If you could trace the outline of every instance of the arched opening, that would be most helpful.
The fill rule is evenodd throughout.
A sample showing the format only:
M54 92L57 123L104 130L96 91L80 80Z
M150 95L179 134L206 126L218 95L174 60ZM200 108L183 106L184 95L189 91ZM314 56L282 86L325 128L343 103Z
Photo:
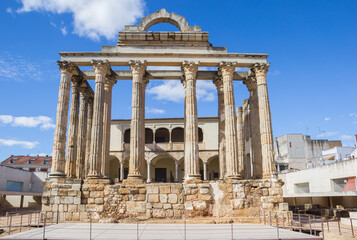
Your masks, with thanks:
M184 158L182 158L181 160L180 158L179 165L179 176L178 180L181 181L183 181L184 177Z
M120 176L120 163L118 158L114 156L109 156L109 177L113 179L118 178L119 180Z
M125 130L124 135L124 143L130 143L130 129L126 129L128 130Z
M178 127L176 128L174 128L171 133L171 141L174 142L184 142L184 128Z
M176 26L170 23L166 22L158 22L154 24L147 28L146 32L152 31L153 32L160 32L158 31L171 32L180 31L179 27Z
M150 172L152 177L152 181L155 182L175 182L175 160L168 156L158 156L151 161L151 167Z
M198 128L198 142L203 142L203 132L201 128L199 126Z
M145 144L152 144L153 142L153 130L149 128L145 128Z
M168 129L164 128L160 128L156 130L155 135L155 142L158 143L164 143L169 142L169 140L170 134Z
M219 178L220 171L219 166L219 159L218 155L212 157L206 162L208 162L207 171L207 180L218 180Z

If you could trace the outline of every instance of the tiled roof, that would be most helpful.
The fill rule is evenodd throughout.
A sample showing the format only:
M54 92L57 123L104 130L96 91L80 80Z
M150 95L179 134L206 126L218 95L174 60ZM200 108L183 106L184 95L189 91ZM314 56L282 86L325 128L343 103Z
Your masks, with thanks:
M12 155L1 163L1 164L12 165L43 165L48 166L46 165L51 165L52 159L52 157L50 156L45 157L35 156L16 156ZM47 162L46 164L44 163Z

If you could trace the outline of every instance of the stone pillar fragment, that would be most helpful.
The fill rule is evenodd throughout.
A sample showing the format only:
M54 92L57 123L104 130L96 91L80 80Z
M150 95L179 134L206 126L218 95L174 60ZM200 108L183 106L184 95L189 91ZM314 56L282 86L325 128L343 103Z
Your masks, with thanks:
M86 154L87 126L87 121L88 117L87 116L88 106L89 94L87 89L85 88L81 88L80 91L80 104L79 125L78 134L77 145L77 149L76 170L76 177L79 179L84 179L85 177L85 167L84 169L85 163Z
M66 176L69 178L76 178L76 166L77 148L78 126L79 117L78 119L79 111L79 87L82 81L82 77L76 75L72 77L72 98L71 102L70 115L68 135L67 149L66 162Z
M203 162L203 180L205 180L206 182L207 178L207 162Z
M120 162L120 181L123 181L124 179L124 163L122 162Z
M242 179L244 175L245 177L244 170L244 148L243 129L243 108L241 107L237 107L237 138L238 146L237 144L238 149L238 153L239 171L241 177Z
M142 173L144 157L145 145L145 140L144 136L145 132L143 121L144 121L143 110L143 78L146 68L146 62L136 61L130 61L129 63L131 71L133 76L132 99L132 113L131 128L130 149L129 172L128 179L142 179Z
M239 171L238 152L237 145L238 147L237 138L237 128L236 121L235 106L233 86L233 75L236 67L236 63L224 62L220 63L219 71L222 76L224 97L225 117L225 133L226 167L227 171L226 176L231 179L240 179Z
M112 95L112 88L116 81L112 76L108 76L105 80L104 85L104 96L103 117L103 135L102 150L102 154L101 173L104 178L109 178L109 161L110 143L110 139L111 117Z
M196 92L196 76L198 68L199 63L185 61L182 66L182 69L184 73L184 77L182 80L183 85L185 89L185 137L184 148L185 174L184 179L187 180L193 179L200 180L199 163L198 133L197 103Z
M250 121L249 123L251 142L251 157L253 168L253 173L252 178L257 179L262 178L262 165L261 146L260 125L258 101L257 85L256 78L251 76L243 82L247 87L250 94L249 101L249 117Z
M218 107L219 127L218 141L219 157L219 171L220 173L219 178L223 180L226 172L225 149L225 135L224 133L225 129L225 125L224 104L223 84L221 76L217 76L213 82L216 85L218 97Z
M151 183L152 179L151 181L151 163L149 162L147 162L147 183Z
M103 135L103 120L104 92L104 88L105 76L109 73L110 67L108 61L93 60L92 63L95 73L95 89L93 109L93 118L91 136L90 166L89 172L87 178L101 178L101 166Z
M261 142L262 154L262 177L265 179L273 177L275 178L276 172L274 160L274 147L272 129L271 117L269 100L268 93L267 83L266 79L267 73L270 63L258 64L257 62L251 69L255 74L257 82L258 98L260 125Z
M179 163L177 162L175 162L175 182L178 182L179 174Z
M86 148L85 161L84 166L85 172L83 177L86 178L89 172L89 165L90 154L91 138L91 134L93 115L93 102L94 100L92 96L89 96L88 100L87 111L87 122L86 141Z
M61 62L57 62L61 71L61 79L59 89L58 102L57 107L55 132L54 136L53 151L52 163L50 177L65 177L65 159L66 137L68 116L69 98L71 82L71 79L75 69L74 65L72 63L65 61Z

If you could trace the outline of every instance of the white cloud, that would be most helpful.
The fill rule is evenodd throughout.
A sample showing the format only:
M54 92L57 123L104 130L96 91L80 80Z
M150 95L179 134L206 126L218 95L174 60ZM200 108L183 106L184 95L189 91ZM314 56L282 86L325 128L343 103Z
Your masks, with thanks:
M328 137L335 136L339 133L338 132L332 131L330 132L325 132L321 134L317 135L317 137Z
M327 117L325 117L324 120L327 121L331 120L331 118Z
M268 74L270 74L272 76L279 76L280 75L280 71L276 70L272 71L269 71Z
M40 143L36 141L34 142L26 141L22 141L10 139L0 139L0 145L9 146L13 146L18 145L24 148L28 149L32 149L36 147L36 146Z
M147 93L154 95L154 98L158 100L163 100L175 102L182 102L184 99L184 89L180 81L176 80L168 80L162 82L162 84L152 87L147 90ZM212 81L206 80L199 80L196 84L196 95L198 100L207 101L213 101L215 98L216 90L215 86Z
M51 154L41 153L36 153L38 154L33 153L28 155L31 156L38 156L42 157L51 156Z
M340 138L342 140L353 140L354 138L354 136L348 135L341 135Z
M350 113L349 116L353 117L357 117L357 113L353 112L354 113Z
M66 27L61 27L61 31L64 36L67 35L67 31Z
M41 64L43 65L43 61L42 63L35 61L32 59L28 59L21 56L13 56L6 52L0 52L0 80L10 79L18 81L23 81L27 79L40 80L42 79L43 71Z
M165 112L165 110L161 109L146 107L146 111L147 113L158 114L164 114Z
M123 29L124 25L131 25L135 23L137 19L143 16L145 4L143 0L75 0L21 0L23 6L16 11L19 13L35 11L42 12L48 12L58 14L68 13L72 14L73 18L74 33L80 36L85 36L95 40L99 40L101 36L110 39L115 39L119 31Z
M7 8L6 11L8 13L12 14L12 9L11 8Z
M20 117L16 117L9 115L0 115L0 124L11 124L11 126L18 127L18 126L23 127L39 127L42 129L51 129L55 128L55 124L53 123L51 118L46 116L26 117L24 116Z

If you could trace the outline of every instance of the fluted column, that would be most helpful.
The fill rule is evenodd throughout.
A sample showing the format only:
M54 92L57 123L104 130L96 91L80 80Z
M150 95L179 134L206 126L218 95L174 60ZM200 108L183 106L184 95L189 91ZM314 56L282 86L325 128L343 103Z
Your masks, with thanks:
M77 148L78 126L79 117L78 119L79 111L79 87L82 81L82 77L76 75L72 77L72 98L71 102L70 115L68 135L67 149L66 160L66 170L65 170L67 178L76 178L76 166Z
M143 137L142 135L143 141L143 146L144 144L143 150L141 153L141 154L140 158L143 159L143 167L146 162L145 157L145 121L145 104L146 88L149 82L149 78L144 74L143 78L142 89L142 108L141 106L142 113L142 117L143 119L141 123L142 125L142 131ZM141 172L144 170L140 170ZM151 182L151 179L150 180Z
M145 148L145 143L144 134L145 130L143 127L143 123L144 119L143 112L143 78L146 68L146 63L139 61L130 61L129 63L131 71L133 76L132 99L132 117L131 124L130 153L129 168L129 172L128 179L141 179L144 160L143 156Z
M199 63L185 61L182 66L182 69L184 73L184 77L182 80L185 90L185 126L184 130L185 132L184 153L185 169L185 173L184 180L195 179L200 180L199 163L198 133L197 103L196 92L196 76L198 68Z
M238 150L238 154L239 172L241 177L245 176L244 171L244 148L243 129L243 108L241 107L237 107L237 138L238 146L237 144Z
M116 81L112 76L108 76L105 80L104 85L104 96L103 117L103 135L102 150L102 154L101 173L104 178L109 178L109 161L110 143L110 139L111 117L112 95L112 88Z
M78 133L77 146L76 171L76 177L79 179L84 179L85 177L85 170L84 165L85 167L86 144L87 136L86 138L87 132L87 121L88 117L87 116L88 104L89 94L87 88L81 88L80 91L80 104L79 125Z
M256 78L251 76L243 82L247 87L250 94L249 101L249 115L250 123L249 123L251 139L251 157L253 168L253 178L258 179L262 178L262 163L261 146L260 125L258 101L257 85Z
M57 62L61 71L61 77L59 89L57 109L56 118L56 124L54 137L53 150L52 163L50 177L65 177L65 156L66 140L67 124L68 118L69 96L70 92L71 80L75 68L73 64L66 61Z
M238 154L237 131L234 94L233 87L233 75L236 67L236 63L222 62L220 66L219 70L222 76L224 97L225 117L225 134L226 166L227 171L225 176L232 179L240 179L239 170Z
M93 108L93 118L91 136L91 142L90 163L90 167L88 175L88 178L101 178L101 166L103 135L103 117L104 95L104 87L105 77L108 72L109 74L110 67L108 61L94 61L93 59L92 63L95 73L95 90Z
M221 76L217 76L213 82L216 85L218 97L218 107L219 127L218 141L219 157L219 170L220 174L219 177L220 179L224 179L226 171L225 150L225 132L224 134L225 129L225 125L224 104L223 84Z
M270 63L259 64L257 63L251 69L255 74L257 82L258 98L260 125L261 144L262 150L262 162L263 178L265 179L273 177L276 177L276 172L274 160L274 147L272 129L271 117L269 99L266 79L267 73Z
M93 118L93 102L94 100L92 96L89 96L88 100L87 111L87 122L86 141L86 150L84 168L85 172L83 177L86 178L89 172L90 153L91 141L91 134Z

